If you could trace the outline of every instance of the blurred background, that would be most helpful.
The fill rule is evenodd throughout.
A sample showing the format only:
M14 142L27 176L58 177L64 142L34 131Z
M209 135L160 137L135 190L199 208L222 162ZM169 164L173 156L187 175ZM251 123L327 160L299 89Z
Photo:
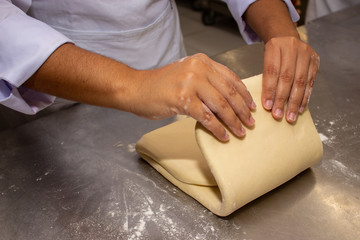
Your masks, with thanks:
M200 52L207 54L210 57L241 46L246 45L240 34L235 21L232 17L225 3L220 0L177 0L176 2L179 10L181 25L188 55L191 55ZM300 20L296 24L300 26L326 15L360 3L360 0L291 0L300 16Z

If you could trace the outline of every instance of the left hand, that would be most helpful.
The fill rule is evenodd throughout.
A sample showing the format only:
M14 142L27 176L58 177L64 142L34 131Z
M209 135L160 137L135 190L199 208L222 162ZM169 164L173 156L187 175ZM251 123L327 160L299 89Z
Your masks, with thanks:
M272 111L272 114L275 119L281 119L285 115L286 120L290 123L295 122L299 113L301 114L305 109L309 100L319 66L320 59L317 53L308 45L296 37L275 37L267 41L265 45L262 94L262 103L265 109ZM286 114L285 111L285 105L287 101Z

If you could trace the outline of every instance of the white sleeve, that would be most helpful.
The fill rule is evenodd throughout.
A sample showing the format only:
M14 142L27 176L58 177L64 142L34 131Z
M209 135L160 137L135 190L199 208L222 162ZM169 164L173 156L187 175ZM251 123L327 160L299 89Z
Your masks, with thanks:
M55 97L28 89L21 86L28 78L32 76L53 52L61 45L67 42L72 42L68 38L50 27L48 25L28 16L16 6L6 0L0 0L0 31L1 35L0 40L0 103L17 111L27 114L34 114L51 104L54 101Z
M257 0L221 0L225 2L226 2L230 11L237 23L241 34L246 43L251 44L256 42L260 42L262 41L258 35L251 29L249 25L247 25L243 18L243 15L249 6ZM293 22L295 22L299 20L299 16L296 11L291 1L292 0L283 0L286 4L289 10L289 13Z

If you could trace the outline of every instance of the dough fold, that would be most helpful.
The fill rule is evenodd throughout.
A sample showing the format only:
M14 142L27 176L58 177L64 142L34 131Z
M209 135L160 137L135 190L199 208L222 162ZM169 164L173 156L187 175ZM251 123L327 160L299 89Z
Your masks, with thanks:
M230 141L226 143L220 142L200 124L190 117L155 130L144 135L137 143L136 149L140 156L145 160L161 174L176 186L195 199L215 214L219 216L226 216L253 200L284 183L322 159L322 144L308 109L298 117L296 124L289 124L285 120L277 121L272 118L271 114L261 107L261 88L262 74L243 80L259 108L253 114L257 125L252 129L248 129L245 137L241 139L236 137L229 132Z

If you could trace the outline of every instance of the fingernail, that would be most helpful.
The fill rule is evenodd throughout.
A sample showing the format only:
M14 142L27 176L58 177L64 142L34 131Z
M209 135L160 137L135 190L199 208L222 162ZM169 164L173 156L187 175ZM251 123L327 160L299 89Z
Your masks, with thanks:
M279 117L277 118L282 118L282 110L278 108L277 110L276 108L274 115L275 113L275 116Z
M249 121L252 126L255 122L255 119L251 116L250 115Z
M304 112L305 108L304 107L300 107L299 112L302 113Z
M295 113L293 112L291 112L288 116L288 120L291 122L295 122L296 121L296 117L297 117Z
M237 129L233 132L237 135L235 136L242 137L245 135L245 129L243 129L242 127L239 129Z
M229 138L229 134L226 132L225 131L224 140L224 141L228 141L230 137Z
M266 100L265 104L265 108L268 110L270 110L271 109L273 105L273 101L271 100Z
M254 101L252 101L251 106L252 109L255 110L257 106Z
M241 136L245 136L246 132L246 130L242 127L241 126L240 133L241 131Z

